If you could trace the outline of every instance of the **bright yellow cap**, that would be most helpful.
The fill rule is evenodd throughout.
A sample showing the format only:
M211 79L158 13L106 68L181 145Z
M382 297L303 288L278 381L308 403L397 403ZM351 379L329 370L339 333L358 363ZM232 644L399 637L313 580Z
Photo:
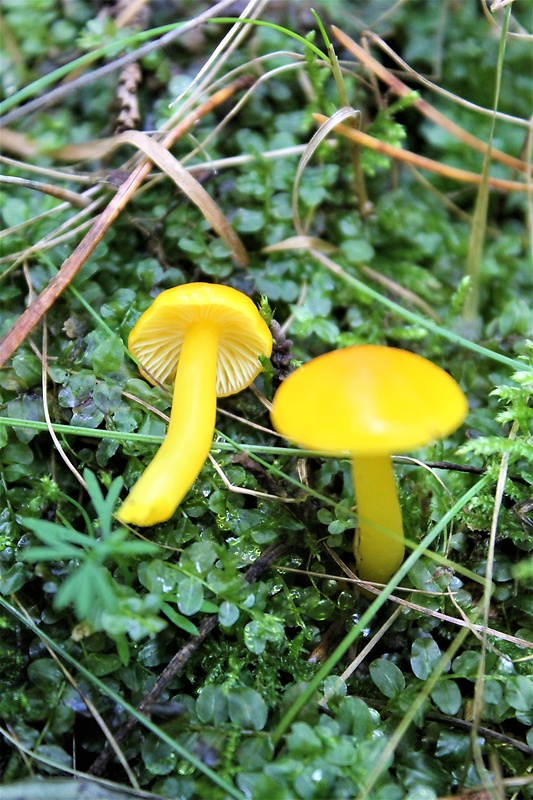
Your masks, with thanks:
M230 287L203 283L191 283L172 288L161 293L139 319L129 336L128 348L142 366L141 372L151 382L167 383L174 380L184 338L188 327L203 320L217 326L218 338L216 392L220 398L239 392L250 384L262 369L258 359L259 354L269 358L272 348L272 337L268 327L252 300L240 292Z
M412 450L449 435L463 422L468 410L467 400L456 381L446 372L425 358L404 350L384 346L360 345L327 353L300 367L281 384L274 398L271 416L275 430L302 447L333 455L369 456L386 455Z

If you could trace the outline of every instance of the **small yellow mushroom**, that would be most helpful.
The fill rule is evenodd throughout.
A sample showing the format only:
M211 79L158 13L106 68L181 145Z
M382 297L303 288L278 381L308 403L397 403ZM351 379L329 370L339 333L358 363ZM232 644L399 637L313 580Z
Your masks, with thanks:
M401 510L390 456L420 447L450 434L463 422L468 410L467 400L459 386L449 374L431 362L411 352L385 346L359 345L328 353L315 359L296 370L280 386L274 398L271 416L274 428L285 437L302 447L338 457L350 457L357 505L358 525L354 546L359 577L364 580L386 583L401 565L404 555L404 538Z
M129 336L128 349L140 362L142 374L152 383L175 382L170 420L166 436L155 457L136 483L117 514L121 521L142 526L152 525L169 519L193 484L208 456L214 433L217 397L223 397L236 393L249 386L262 369L259 356L269 357L272 349L272 335L251 299L234 288L203 283L192 283L163 291L140 318Z

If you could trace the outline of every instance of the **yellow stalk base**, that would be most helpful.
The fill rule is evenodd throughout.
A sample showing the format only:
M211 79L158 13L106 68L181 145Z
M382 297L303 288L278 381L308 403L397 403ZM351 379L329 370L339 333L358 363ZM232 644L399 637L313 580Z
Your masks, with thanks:
M358 575L363 580L373 582L386 583L401 565L404 555L404 547L402 517L391 460L389 456L353 458L352 473L357 504L358 526L354 546Z
M123 522L141 526L147 526L166 521L171 517L196 479L208 456L212 442L216 415L216 371L218 332L215 324L193 323L188 330L183 345L176 375L171 415L166 437L155 457L136 483L118 513L118 518Z

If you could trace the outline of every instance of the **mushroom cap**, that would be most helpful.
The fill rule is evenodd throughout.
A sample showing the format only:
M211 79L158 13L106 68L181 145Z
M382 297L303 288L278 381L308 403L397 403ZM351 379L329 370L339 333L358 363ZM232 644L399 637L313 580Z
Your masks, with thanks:
M222 397L236 393L247 387L262 370L258 356L270 357L272 347L272 335L254 303L249 297L231 287L204 283L191 283L172 288L161 293L139 319L129 335L128 348L141 364L141 373L153 384L174 381L184 339L189 326L202 321L216 325L218 332L217 372L216 387L217 396Z
M459 386L449 374L425 358L401 349L372 345L358 345L335 351L320 356L296 370L281 384L274 398L271 419L276 430L302 447L334 455L349 455L356 457L388 455L418 448L450 434L463 422L468 410L467 400Z

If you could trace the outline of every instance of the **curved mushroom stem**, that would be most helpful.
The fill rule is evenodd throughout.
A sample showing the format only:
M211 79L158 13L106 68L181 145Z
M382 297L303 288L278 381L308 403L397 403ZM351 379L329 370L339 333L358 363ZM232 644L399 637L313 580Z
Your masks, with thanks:
M402 517L392 463L389 456L353 458L352 465L353 480L357 504L358 526L354 545L358 574L362 580L386 583L403 562L404 549Z
M216 369L218 338L217 326L203 321L191 325L187 330L183 345L176 375L170 420L166 437L154 458L132 489L118 513L120 521L142 526L147 526L166 521L170 518L196 479L208 456L213 438L216 414Z

